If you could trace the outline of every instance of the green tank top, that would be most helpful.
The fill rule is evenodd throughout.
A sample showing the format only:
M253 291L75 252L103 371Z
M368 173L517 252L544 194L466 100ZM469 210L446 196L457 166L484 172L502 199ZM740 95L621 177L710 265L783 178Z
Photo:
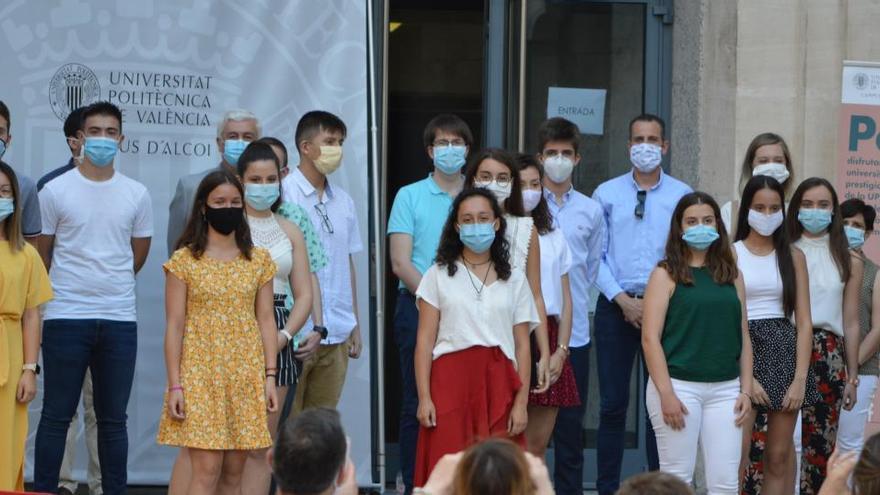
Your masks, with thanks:
M734 284L716 284L706 268L692 268L693 285L677 284L669 302L661 342L666 358L670 376L676 379L695 382L718 382L732 380L739 376L739 359L742 347L741 306Z

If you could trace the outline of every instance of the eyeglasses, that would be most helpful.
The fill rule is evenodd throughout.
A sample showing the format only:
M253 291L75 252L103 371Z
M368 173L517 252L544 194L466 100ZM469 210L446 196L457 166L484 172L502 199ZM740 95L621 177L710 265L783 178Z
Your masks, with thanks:
M634 211L636 218L641 219L644 217L645 211L645 204L647 191L641 190L637 192L637 204Z
M486 185L490 184L494 180L499 186L504 187L511 183L512 178L506 174L500 174L494 177L491 174L487 173L485 174L480 174L475 180L476 183Z
M458 146L465 146L466 144L463 139L457 139L451 140L441 139L433 142L433 146L437 147Z
M332 224L329 217L327 213L326 206L322 203L316 203L314 206L315 210L317 211L321 218L322 228L326 233L333 234L334 232Z

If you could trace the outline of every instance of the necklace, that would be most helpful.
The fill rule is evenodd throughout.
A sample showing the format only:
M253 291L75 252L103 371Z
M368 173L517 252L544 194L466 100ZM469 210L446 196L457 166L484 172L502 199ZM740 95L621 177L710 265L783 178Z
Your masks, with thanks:
M479 266L481 266L491 262L491 257L482 262L478 263L474 263L469 260L462 254L462 258L466 264L474 267Z
M485 284L488 277L489 272L491 268L491 264L487 269L485 274L481 282L480 288L478 289L474 281L474 277L472 275L470 271L466 265L466 270L468 277L475 292L477 296L477 301L481 301L482 297L481 295L486 286Z

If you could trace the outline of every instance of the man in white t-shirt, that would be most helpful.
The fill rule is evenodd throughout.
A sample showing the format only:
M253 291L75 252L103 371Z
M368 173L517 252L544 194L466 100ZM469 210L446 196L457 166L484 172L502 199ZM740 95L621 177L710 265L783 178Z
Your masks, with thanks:
M343 121L329 112L314 111L306 113L300 120L294 133L301 163L281 182L284 200L301 206L307 210L329 258L329 264L317 272L323 304L323 325L315 324L312 332L307 333L296 354L296 358L305 358L295 397L293 413L316 407L336 407L344 384L349 358L357 359L361 352L362 344L357 312L356 275L352 255L362 250L355 205L351 197L339 185L331 185L327 177L340 167L342 156L342 146L347 130Z
M45 370L43 407L36 437L34 477L34 490L41 492L56 492L68 427L77 407L86 369L90 370L94 393L94 405L98 426L98 448L101 467L103 493L107 495L124 493L126 489L128 446L126 412L134 375L137 345L135 275L146 260L153 232L152 207L147 188L114 170L114 158L123 139L121 111L109 102L98 102L83 110L83 125L79 136L84 142L84 158L76 168L46 184L40 193L42 232L39 244L41 256L49 269L55 297L45 308L42 342L43 363Z

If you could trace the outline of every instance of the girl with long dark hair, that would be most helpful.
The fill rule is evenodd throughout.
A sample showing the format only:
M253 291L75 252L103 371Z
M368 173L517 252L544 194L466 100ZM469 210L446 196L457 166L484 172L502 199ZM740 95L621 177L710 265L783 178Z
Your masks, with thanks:
M815 385L822 394L822 399L802 410L802 441L803 455L801 461L800 483L801 493L812 494L818 491L826 477L828 456L834 451L841 407L851 410L857 401L859 336L858 305L864 263L850 253L837 196L832 185L824 178L813 177L802 182L794 192L784 227L792 243L804 253L808 272L813 332L811 366L815 375Z
M238 494L241 490L241 476L248 451L270 447L272 443L267 424L267 413L277 410L277 330L274 317L272 281L277 270L268 251L253 245L243 209L244 191L236 176L223 169L207 175L199 184L189 222L170 260L166 262L166 324L165 351L168 385L158 436L158 443L188 448L192 469L188 494Z
M783 224L785 212L783 186L770 176L756 175L746 183L737 217L734 250L745 290L749 332L754 356L751 398L755 407L746 418L743 428L743 463L748 462L748 455L752 448L752 430L757 413L767 414L768 432L763 451L763 464L748 466L743 484L743 493L792 493L794 489L795 450L792 438L797 418L803 405L813 403L819 399L809 364L812 338L808 279L804 255L800 250L790 246ZM763 465L763 480L755 469Z
M698 446L702 446L708 492L715 494L736 494L739 486L739 469L742 433L741 426L750 408L749 392L752 380L752 353L746 320L742 282L721 219L718 205L708 194L693 192L682 197L674 210L664 257L651 274L645 294L642 328L642 345L650 376L646 392L646 404L656 437L661 470L676 475L688 483L692 481Z
M424 274L416 294L419 307L419 321L414 362L419 401L417 417L421 425L416 456L415 486L423 486L435 464L443 455L460 451L481 439L493 436L507 436L524 445L523 432L527 422L529 363L529 334L539 321L527 280L521 270L513 270L508 259L508 244L504 235L506 222L492 194L484 189L470 189L462 192L454 201L442 233L434 264Z

